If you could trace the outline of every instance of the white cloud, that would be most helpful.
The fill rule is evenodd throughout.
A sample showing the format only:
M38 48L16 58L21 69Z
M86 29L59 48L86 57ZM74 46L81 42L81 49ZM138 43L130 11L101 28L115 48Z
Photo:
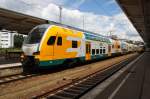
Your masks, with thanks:
M56 21L58 21L59 15L59 10L58 6L57 6L53 4L49 4L47 7L43 8L42 12L41 13L41 17L45 18L49 20Z
M123 13L119 13L113 16L99 15L89 12L82 12L78 10L63 8L62 13L62 23L83 29L83 25L84 27L84 29L98 33L102 34L103 35L108 35L109 33L109 31L111 31L120 38L128 38L136 40L141 40L141 39L136 31ZM65 0L45 0L43 3L43 0L11 0L13 2L10 2L10 0L2 0L0 2L0 6L22 12L39 17L50 20L58 22L59 20L59 8L54 4L63 5L67 1ZM75 8L81 5L86 0L81 0L81 1L75 4L73 4ZM84 21L84 26L83 24Z
M78 0L70 6L73 8L77 8L76 9L83 4L86 0Z
M107 5L115 4L117 2L114 0L108 0L107 3Z

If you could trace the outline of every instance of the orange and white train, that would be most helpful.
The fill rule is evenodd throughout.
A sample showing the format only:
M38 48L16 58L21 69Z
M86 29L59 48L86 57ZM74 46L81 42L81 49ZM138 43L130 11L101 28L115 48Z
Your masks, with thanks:
M56 25L45 24L34 27L29 33L22 47L23 53L21 57L21 61L23 65L24 70L29 69L45 69L53 67L59 66L62 64L70 64L78 62L84 62L97 59L101 59L118 55L123 54L134 51L135 47L137 47L136 45L130 44L126 42L118 40L114 40L110 38L103 36L102 35L86 31L84 31L70 27L61 25Z

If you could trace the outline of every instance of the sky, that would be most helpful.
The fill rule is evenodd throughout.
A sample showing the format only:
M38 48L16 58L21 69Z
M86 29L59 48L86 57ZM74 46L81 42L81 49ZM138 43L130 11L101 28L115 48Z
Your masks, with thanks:
M59 9L58 5L62 7L62 23L65 24L75 27L90 31L101 34L106 36L110 35L110 32L112 35L116 35L120 38L123 39L127 39L139 41L143 41L142 40L138 33L131 23L125 15L118 5L115 0L0 0L0 7L12 10L37 17L57 22L59 22Z

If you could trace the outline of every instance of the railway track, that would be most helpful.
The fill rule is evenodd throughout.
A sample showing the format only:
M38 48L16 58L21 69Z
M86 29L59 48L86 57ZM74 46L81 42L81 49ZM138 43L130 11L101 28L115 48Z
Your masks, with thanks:
M31 77L39 75L37 74L26 74L20 73L22 74L17 74L9 76L3 77L0 78L0 85L8 83L19 80L25 79Z
M90 76L85 77L72 82L72 83L65 85L62 87L52 91L45 92L41 94L36 96L36 94L33 98L37 99L37 98L41 99L45 98L52 99L77 99L83 95L96 86L107 79L108 78L110 77L115 73L124 67L134 59L135 59L136 56L134 56L119 63L111 66L105 70L99 71L90 75Z
M0 79L8 76L15 75L19 74L23 72L22 66L20 64L16 64L12 65L10 63L7 67L7 65L4 65L0 66Z
M22 69L23 68L19 65L17 66L15 66L11 67L13 66L10 67L0 68L0 85L7 83L9 83L15 81L24 79L35 76L39 75L41 74L23 74Z

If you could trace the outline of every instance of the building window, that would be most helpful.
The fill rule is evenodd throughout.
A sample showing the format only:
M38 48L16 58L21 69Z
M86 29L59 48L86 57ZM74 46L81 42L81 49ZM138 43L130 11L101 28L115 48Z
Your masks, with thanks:
M62 44L62 37L58 37L57 44L57 45L61 46Z
M99 49L96 49L96 54L99 54Z
M92 55L95 55L95 49L92 49Z
M54 45L56 38L56 36L51 36L48 41L47 44L48 45Z
M72 41L72 48L77 48L77 41Z

